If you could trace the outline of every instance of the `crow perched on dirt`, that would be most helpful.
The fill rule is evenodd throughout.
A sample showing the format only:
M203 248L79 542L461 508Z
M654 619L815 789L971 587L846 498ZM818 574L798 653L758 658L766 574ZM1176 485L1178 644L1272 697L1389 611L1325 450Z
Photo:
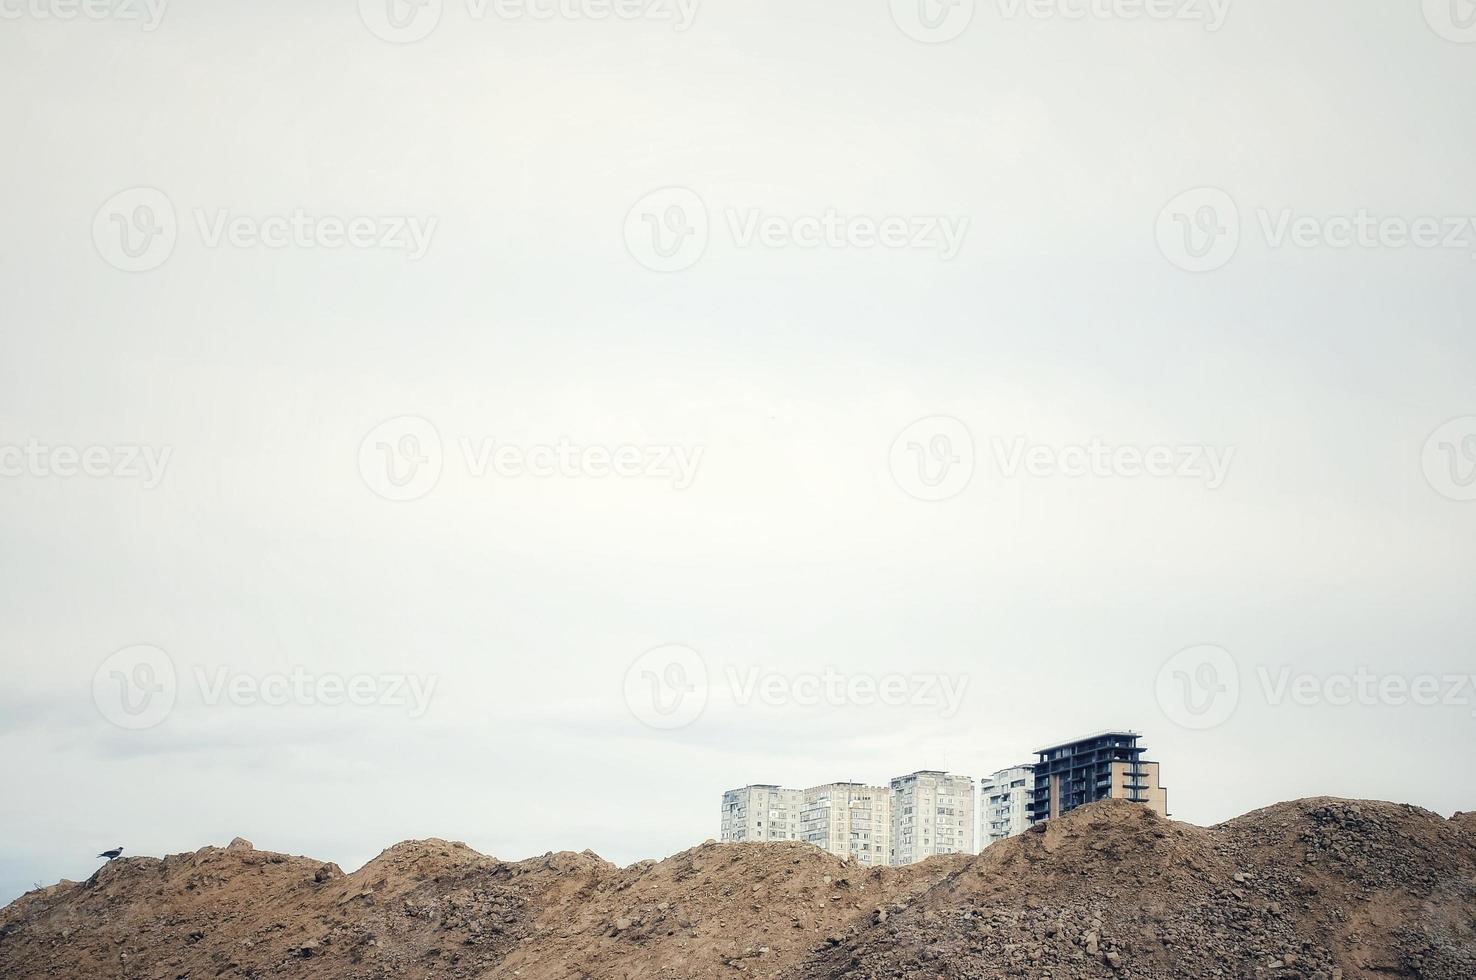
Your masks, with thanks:
M119 857L122 853L124 849L121 845L114 849L103 852L96 856L105 858L110 861Z

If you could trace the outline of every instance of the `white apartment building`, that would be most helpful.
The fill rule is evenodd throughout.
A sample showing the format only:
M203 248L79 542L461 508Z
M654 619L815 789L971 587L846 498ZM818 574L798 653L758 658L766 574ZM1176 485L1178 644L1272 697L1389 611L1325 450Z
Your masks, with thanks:
M980 792L981 825L980 836L983 847L1024 832L1030 824L1028 806L1033 796L1034 784L1034 765L1024 764L998 771L981 781Z
M895 865L910 864L938 854L975 853L975 787L973 778L939 771L920 771L891 780L891 837L890 864Z
M803 791L783 788L776 785L758 784L727 791L723 794L720 839L724 842L800 840L800 812L804 797Z
M821 785L804 790L800 814L801 839L835 855L869 866L884 866L890 863L890 790L885 787L846 782Z

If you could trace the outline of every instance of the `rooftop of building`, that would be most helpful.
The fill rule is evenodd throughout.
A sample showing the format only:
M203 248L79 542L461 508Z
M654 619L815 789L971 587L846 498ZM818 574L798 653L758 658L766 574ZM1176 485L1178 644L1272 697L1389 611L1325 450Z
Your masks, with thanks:
M1119 738L1136 740L1141 737L1141 732L1129 729L1107 729L1090 733L1071 739L1055 742L1033 751L1038 754L1057 749L1066 748L1110 738Z
M1034 768L1036 763L1032 761L1009 766L997 770L985 778L992 778L1003 774L1020 770L1029 770Z

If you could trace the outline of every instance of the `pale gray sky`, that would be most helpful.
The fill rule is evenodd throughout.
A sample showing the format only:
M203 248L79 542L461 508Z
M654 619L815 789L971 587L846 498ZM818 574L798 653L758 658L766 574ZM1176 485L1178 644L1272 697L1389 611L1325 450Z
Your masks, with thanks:
M586 846L617 862L667 855L717 833L719 792L749 782L879 781L924 767L986 775L1054 739L1114 725L1141 729L1180 818L1207 824L1280 799L1325 793L1413 802L1444 812L1475 806L1476 313L1476 32L1467 0L1290 4L1275 0L1154 0L1153 5L997 0L710 0L619 5L639 17L591 19L609 0L482 3L142 1L89 6L107 16L66 20L68 0L0 0L0 130L7 135L0 347L0 732L0 898L93 869L104 846L157 855L244 837L353 867L404 837L451 836L505 859ZM292 690L293 670L359 691L375 705L333 704L336 689ZM1143 472L1156 446L1173 473Z

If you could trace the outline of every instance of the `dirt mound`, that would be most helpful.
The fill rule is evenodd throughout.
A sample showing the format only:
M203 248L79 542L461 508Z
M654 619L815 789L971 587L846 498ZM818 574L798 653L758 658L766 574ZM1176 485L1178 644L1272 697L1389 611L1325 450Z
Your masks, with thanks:
M556 930L521 947L508 960L500 977L515 969L521 977L728 976L733 970L771 976L786 966L803 961L815 947L863 921L876 902L894 901L931 885L946 866L920 865L903 868L863 868L801 843L717 844L710 842L657 863L645 862L600 883Z
M1463 833L1476 835L1476 811L1471 812L1457 812L1452 816L1451 821Z
M471 977L498 963L520 942L535 934L544 900L557 899L584 878L620 872L592 855L559 854L514 864L499 862L458 843L431 840L396 844L350 876L331 864L255 850L246 842L158 859L130 858L108 863L84 884L65 883L25 895L0 915L0 977L300 977L304 978L391 977L428 966Z
M85 883L65 882L29 893L0 913L0 978L45 978L385 980L404 977L570 980L589 978L727 978L738 974L799 980L898 977L1063 980L1094 978L1265 978L1269 980L1476 979L1476 824L1466 815L1447 820L1413 806L1322 798L1280 804L1208 829L1177 823L1127 802L1095 804L975 855L933 860L903 868L866 869L802 844L705 844L666 859L619 869L591 853L562 852L511 864L440 839L397 844L351 875L318 861L257 850L245 841L165 858L129 858L109 863Z
M793 976L904 977L1195 977L1252 976L1274 969L1279 977L1332 976L1334 954L1299 935L1285 909L1259 885L1259 868L1247 866L1216 832L1172 822L1144 807L1126 803L1095 804L993 846L909 907L878 911L872 928L822 953Z
M1233 820L1217 829L1260 866L1267 883L1295 899L1301 929L1338 952L1345 975L1399 975L1458 980L1476 979L1476 833L1469 822L1450 820L1418 807L1393 803L1315 798L1277 805Z

